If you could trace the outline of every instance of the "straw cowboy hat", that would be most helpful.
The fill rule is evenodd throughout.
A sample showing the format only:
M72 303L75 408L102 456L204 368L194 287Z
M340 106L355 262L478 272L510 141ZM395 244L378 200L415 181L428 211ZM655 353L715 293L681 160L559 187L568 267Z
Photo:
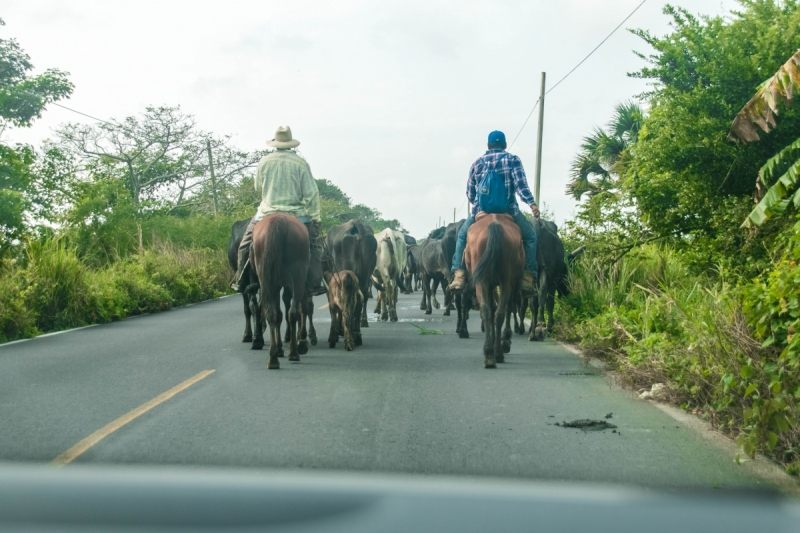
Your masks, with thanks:
M295 148L301 143L297 140L292 138L292 133L290 127L286 126L282 126L277 129L274 139L266 142L267 146L283 149Z

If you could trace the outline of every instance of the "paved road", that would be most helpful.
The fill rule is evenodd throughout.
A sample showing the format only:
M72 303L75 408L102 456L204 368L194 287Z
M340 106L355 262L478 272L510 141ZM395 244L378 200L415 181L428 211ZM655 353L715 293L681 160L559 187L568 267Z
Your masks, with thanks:
M239 342L243 323L238 296L161 313L0 347L0 460L48 462L96 430L202 371L215 372L106 437L74 462L242 466L488 476L625 483L653 487L736 487L760 484L721 452L653 406L610 386L603 376L588 375L575 356L553 342L531 343L516 335L507 362L496 370L483 370L481 350L483 339L475 312L470 324L472 339L462 341L453 334L455 317L424 316L418 308L419 293L400 297L400 323L373 323L364 332L364 346L353 352L328 348L325 340L330 322L327 310L317 310L320 343L294 365L283 359L281 371L266 370L267 355ZM585 432L553 426L556 421L603 417L610 412L620 432ZM416 326L445 331L446 335L422 335Z

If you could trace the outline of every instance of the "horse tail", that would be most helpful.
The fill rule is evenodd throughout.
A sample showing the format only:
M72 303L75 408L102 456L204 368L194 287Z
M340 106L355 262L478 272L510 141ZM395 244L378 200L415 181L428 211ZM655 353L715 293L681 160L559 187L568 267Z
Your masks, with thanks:
M267 242L263 266L263 275L262 290L271 291L275 290L280 291L283 283L283 274L284 266L283 261L288 243L288 224L286 220L283 216L276 216L270 223L266 237Z
M496 222L492 222L488 227L487 232L487 242L485 251L471 275L473 285L489 284L493 284L500 280L502 269L503 250L504 230L502 225Z

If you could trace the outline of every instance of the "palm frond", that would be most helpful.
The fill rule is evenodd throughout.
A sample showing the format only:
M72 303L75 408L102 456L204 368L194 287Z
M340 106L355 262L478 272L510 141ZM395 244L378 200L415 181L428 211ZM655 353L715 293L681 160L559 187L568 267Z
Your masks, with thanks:
M752 142L760 140L756 125L766 133L769 133L776 125L775 117L779 115L781 105L787 105L792 101L795 87L800 88L800 50L798 50L771 78L761 85L754 97L747 103L737 115L729 132L728 139L735 142L741 141Z

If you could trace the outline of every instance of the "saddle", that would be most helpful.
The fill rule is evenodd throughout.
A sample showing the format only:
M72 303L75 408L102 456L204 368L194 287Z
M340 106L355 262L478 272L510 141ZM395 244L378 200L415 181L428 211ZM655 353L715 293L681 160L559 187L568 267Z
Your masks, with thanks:
M492 216L500 218L512 223L515 221L511 215L505 213L499 214L485 213L487 212L480 211L475 217L475 222L479 221L488 216Z

